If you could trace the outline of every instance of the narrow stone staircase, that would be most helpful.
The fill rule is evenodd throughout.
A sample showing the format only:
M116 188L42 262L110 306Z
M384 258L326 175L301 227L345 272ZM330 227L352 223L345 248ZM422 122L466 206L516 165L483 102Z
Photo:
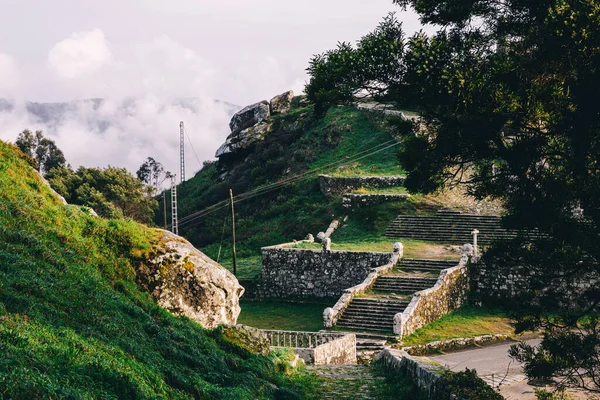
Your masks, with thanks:
M393 332L393 321L394 315L401 312L407 307L409 303L408 299L399 301L390 300L378 298L354 298L337 322L337 326L347 329L362 331L367 331L384 332L389 333Z
M445 211L440 211L435 215L428 216L416 215L400 215L391 223L386 232L386 236L392 238L412 238L422 240L461 244L473 242L471 232L476 228L479 232L478 239L481 244L487 244L494 240L501 240L514 238L518 232L503 229L500 216L486 215L464 214L459 212Z
M442 260L420 259L402 259L399 268L406 271L436 272L440 272L442 270L456 266L459 262L456 260Z
M407 293L411 294L431 287L435 285L437 278L417 277L408 277L389 275L391 276L382 276L376 280L372 290L376 292L382 292L402 294Z
M363 296L354 298L342 314L337 323L337 327L352 331L378 333L381 337L360 337L356 349L363 350L377 349L382 346L381 340L385 340L387 335L393 335L393 319L396 314L404 311L412 299L413 293L432 287L436 284L440 271L458 265L458 260L404 259L396 268L389 273L378 278L370 291Z

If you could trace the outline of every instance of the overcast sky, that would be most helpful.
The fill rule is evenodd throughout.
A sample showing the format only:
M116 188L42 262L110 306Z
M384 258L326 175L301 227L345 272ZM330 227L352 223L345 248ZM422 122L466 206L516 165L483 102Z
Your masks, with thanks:
M86 114L71 118L49 133L55 138L73 165L101 166L109 164L135 168L143 158L151 155L167 164L176 162L177 155L165 154L177 146L176 130L180 119L187 119L190 134L201 159L210 159L227 134L227 117L223 109L215 109L209 99L218 99L242 106L271 97L288 89L301 91L306 80L305 69L311 56L331 48L339 41L355 41L373 29L387 12L396 11L408 34L422 28L413 12L402 12L388 0L219 0L0 0L0 98L49 102L101 97L109 100L103 116L123 120L116 110L123 98L137 97L139 113L127 114L128 123L118 122L116 130L101 138L79 120L91 117L88 110L82 110ZM20 129L39 127L17 108L11 115L0 115L0 138L12 141ZM159 106L181 97L200 98L201 111L190 115L176 107L166 108ZM89 144L104 145L90 151ZM172 126L175 132L163 132Z

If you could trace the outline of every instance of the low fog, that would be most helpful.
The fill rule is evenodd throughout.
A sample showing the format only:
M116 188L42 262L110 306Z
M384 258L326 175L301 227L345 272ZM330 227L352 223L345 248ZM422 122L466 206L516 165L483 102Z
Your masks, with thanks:
M176 7L171 3L149 0L144 1L90 0L85 5L64 0L40 3L36 0L25 0L2 5L3 22L0 26L0 139L13 142L22 129L42 130L57 143L72 166L120 166L134 172L149 155L163 163L166 169L178 172L179 121L184 121L198 160L186 141L186 174L189 179L201 166L202 161L212 159L215 151L229 133L228 123L232 114L239 108L291 89L300 94L307 79L305 71L311 55L332 48L339 41L355 41L374 28L384 15L393 10L400 11L388 1L333 0L324 5L316 0L303 3L260 0L254 7L240 0L212 3L184 0ZM421 28L413 13L399 13L408 34Z

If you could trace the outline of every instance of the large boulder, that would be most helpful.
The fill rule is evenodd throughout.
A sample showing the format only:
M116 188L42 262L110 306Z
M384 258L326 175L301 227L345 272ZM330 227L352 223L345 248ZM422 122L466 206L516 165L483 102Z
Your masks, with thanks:
M294 96L294 91L288 91L284 93L274 97L270 101L271 114L283 113L287 113L291 109L292 103Z
M230 134L227 138L226 142L218 148L215 154L215 157L220 157L247 149L256 143L256 142L264 140L267 135L272 131L272 123L262 122L254 126L247 128L236 134Z
M261 101L261 102L245 107L233 116L229 124L232 135L239 133L245 129L252 127L265 120L270 116L270 104L266 101Z
M179 236L167 231L160 230L161 234L158 245L152 251L147 260L139 265L137 272L138 281L148 290L160 306L177 315L184 315L209 329L213 329L220 325L235 325L240 312L239 298L244 293L244 289L239 283L235 276L191 245L188 241Z

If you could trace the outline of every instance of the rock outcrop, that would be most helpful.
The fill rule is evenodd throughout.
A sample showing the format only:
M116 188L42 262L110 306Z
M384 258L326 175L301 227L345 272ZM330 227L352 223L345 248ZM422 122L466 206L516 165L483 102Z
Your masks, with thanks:
M162 235L159 240L159 244L145 262L140 264L137 271L137 279L151 294L160 306L177 315L183 315L201 324L206 328L213 329L220 325L235 325L240 311L239 298L244 293L244 289L232 274L191 245L188 241L167 231L161 231Z
M246 107L245 107L234 115L231 120L229 126L230 126L231 134L234 135L263 121L270 116L270 104L266 101L262 101Z
M272 124L267 122L261 122L236 134L230 134L227 138L226 142L217 149L215 156L220 157L229 154L238 152L249 148L258 141L264 140L264 139L272 130Z
M294 96L294 91L288 91L284 93L274 97L270 101L270 108L271 114L287 113L291 109L292 103Z
M231 130L231 134L227 138L225 142L219 147L215 154L216 157L222 160L227 159L232 159L228 156L236 155L250 150L254 144L265 139L267 135L271 133L273 129L273 125L270 119L271 113L280 114L288 112L291 108L294 95L293 91L289 91L274 97L270 102L264 101L259 102L246 107L235 114L232 118L229 125Z

